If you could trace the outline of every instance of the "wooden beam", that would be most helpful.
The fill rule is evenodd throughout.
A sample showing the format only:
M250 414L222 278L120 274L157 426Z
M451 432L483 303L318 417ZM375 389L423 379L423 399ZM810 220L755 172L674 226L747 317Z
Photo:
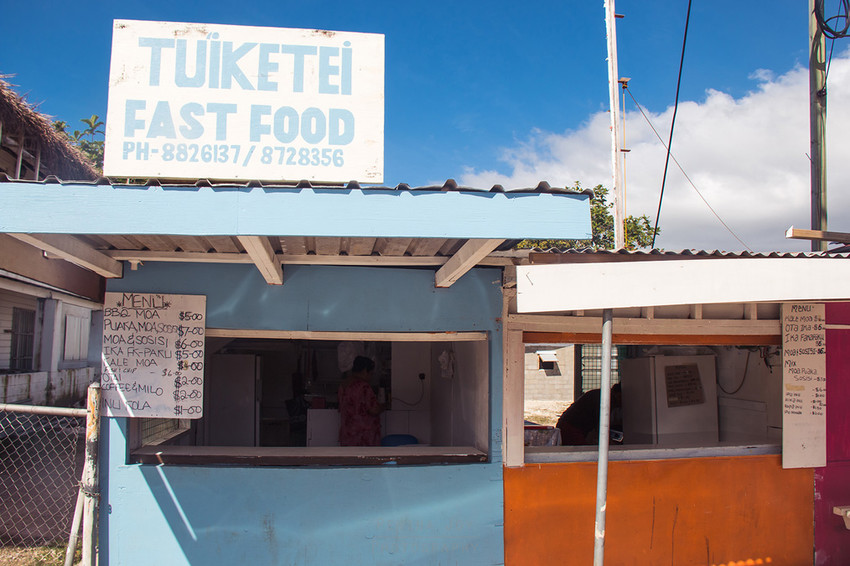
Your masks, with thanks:
M435 278L435 287L449 287L480 261L501 244L505 240L499 239L469 239L437 272Z
M83 298L64 293L60 291L37 286L29 283L6 278L15 275L1 270L0 271L5 276L0 278L0 290L10 291L24 295L41 298L54 298L60 300L64 303L94 310L102 310L103 304Z
M844 258L805 257L771 258L735 258L706 260L648 261L583 264L530 265L517 267L517 311L526 313L629 308L654 306L762 302L818 301L850 298L850 288L846 283L850 278L850 263ZM604 285L585 285L580 292L564 292L574 281L605 281Z
M283 285L283 277L282 266L275 256L275 252L266 236L237 236L240 242L253 262L257 267L268 284L277 285Z
M49 234L25 234L11 233L10 236L63 259L108 278L120 278L123 274L123 265L118 261L104 254L73 236Z
M450 258L442 256L374 256L370 255L328 256L301 254L276 254L276 259L283 264L302 265L336 265L392 267L439 267L447 263ZM115 260L143 262L147 261L201 263L253 263L252 259L245 253L151 251L143 250L106 250L101 252ZM479 261L478 265L503 267L514 265L512 258L488 256Z
M430 342L472 342L486 341L488 337L487 332L353 332L331 331L303 331L205 328L205 336L209 338L237 338L270 339L315 340L363 341Z
M785 237L789 239L804 239L811 240L828 241L846 244L850 242L850 233L830 231L826 231L794 228L792 225L785 233Z
M750 346L781 345L781 335L707 335L667 334L627 334L614 332L613 341L615 345L708 345L712 346L729 345ZM533 344L537 343L556 344L601 344L601 333L549 332L533 332L523 332L523 342Z
M717 336L728 335L751 336L769 335L770 336L781 336L781 325L779 320L713 319L656 319L614 318L614 334L639 335L687 336ZM579 334L599 335L602 321L601 317L575 317L552 315L524 315L510 314L508 318L508 329L530 332L559 332Z

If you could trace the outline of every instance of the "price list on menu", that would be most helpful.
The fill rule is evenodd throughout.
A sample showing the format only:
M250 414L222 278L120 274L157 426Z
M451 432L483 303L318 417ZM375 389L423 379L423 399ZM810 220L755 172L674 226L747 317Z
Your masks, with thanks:
M105 297L101 379L103 414L107 416L153 417L158 418L198 418L202 417L205 334L205 296L146 293L126 293L108 292Z
M783 390L784 394L783 415L783 468L821 467L826 465L826 375L825 308L823 304L785 303L782 307Z

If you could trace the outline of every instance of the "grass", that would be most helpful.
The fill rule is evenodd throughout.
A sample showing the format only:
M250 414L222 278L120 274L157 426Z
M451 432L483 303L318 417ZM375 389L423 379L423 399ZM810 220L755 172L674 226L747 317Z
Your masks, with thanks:
M0 547L0 566L63 566L65 555L65 547L51 546L45 546L43 547ZM82 560L79 548L75 554L74 564Z

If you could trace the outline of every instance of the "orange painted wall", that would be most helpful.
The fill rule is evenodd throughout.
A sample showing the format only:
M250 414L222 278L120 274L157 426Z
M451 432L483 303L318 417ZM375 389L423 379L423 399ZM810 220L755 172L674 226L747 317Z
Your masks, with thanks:
M813 565L813 473L811 469L782 470L780 456L728 457L610 463L605 552L605 564L614 566L687 565L754 564L790 566ZM557 565L587 565L593 562L596 477L596 463L566 463L562 464L533 464L504 470L505 508L505 550L507 566Z

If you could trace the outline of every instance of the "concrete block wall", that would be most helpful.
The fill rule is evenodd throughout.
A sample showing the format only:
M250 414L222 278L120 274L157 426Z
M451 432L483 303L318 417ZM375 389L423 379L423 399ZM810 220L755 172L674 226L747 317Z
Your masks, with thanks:
M0 375L0 403L69 406L78 405L84 401L88 385L99 377L100 368L90 367L46 372L37 372Z
M527 345L525 353L525 400L555 400L572 402L574 390L574 346L570 345L561 347L553 346ZM542 350L555 350L557 359L554 369L548 370L539 369L539 357L537 352Z

